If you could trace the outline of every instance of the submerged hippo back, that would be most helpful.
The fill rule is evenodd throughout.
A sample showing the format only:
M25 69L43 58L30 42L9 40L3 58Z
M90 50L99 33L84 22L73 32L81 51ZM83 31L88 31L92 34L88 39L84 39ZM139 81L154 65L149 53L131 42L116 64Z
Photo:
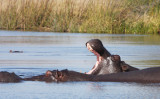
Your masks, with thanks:
M150 68L139 70L128 72L116 73L112 74L102 75L94 76L92 80L93 81L106 81L121 82L133 82L148 83L160 83L160 67L154 67Z

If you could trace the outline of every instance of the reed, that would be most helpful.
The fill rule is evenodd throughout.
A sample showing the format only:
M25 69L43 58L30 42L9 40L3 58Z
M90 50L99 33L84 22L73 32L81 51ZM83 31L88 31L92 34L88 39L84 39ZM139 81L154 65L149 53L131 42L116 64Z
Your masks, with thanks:
M125 34L129 33L140 34L156 34L160 29L160 0L0 0L0 29L11 30L16 30L33 31L31 30L38 31L43 31L62 32L66 32L97 33L106 33Z

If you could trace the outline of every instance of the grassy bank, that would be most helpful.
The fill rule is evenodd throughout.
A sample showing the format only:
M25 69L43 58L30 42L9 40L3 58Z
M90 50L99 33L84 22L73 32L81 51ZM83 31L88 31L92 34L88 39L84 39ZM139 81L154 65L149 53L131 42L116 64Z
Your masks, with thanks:
M66 32L73 32L94 33L110 33L125 34L129 33L144 34L156 34L160 29L160 0L0 0L0 29L9 30L34 30L43 31Z

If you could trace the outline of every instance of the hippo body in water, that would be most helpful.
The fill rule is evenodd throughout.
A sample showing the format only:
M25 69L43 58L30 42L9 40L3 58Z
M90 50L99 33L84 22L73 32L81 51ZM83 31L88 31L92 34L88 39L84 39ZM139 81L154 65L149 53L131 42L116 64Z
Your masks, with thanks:
M98 75L107 74L113 73L124 72L125 72L137 70L138 70L140 69L131 66L127 64L123 61L121 61L121 59L119 55L111 55L109 51L105 49L105 48L102 43L99 39L92 39L90 40L86 43L86 45L87 47L89 51L90 51L96 55L97 56L97 60L96 65L92 68L93 69L86 74Z
M47 77L44 73L44 75L33 76L28 78L24 78L23 80L28 81L39 81L52 82L53 81L52 77Z
M67 69L60 71L56 70L50 71L49 70L45 73L47 74L35 76L29 78L25 78L22 80L29 81L38 81L53 82L59 82L74 81L90 81L90 79L92 75L88 75L86 74L73 71L69 71Z
M51 82L54 80L52 78L45 75L46 74L42 75L34 76L27 78L22 78L17 75L14 73L10 73L5 71L1 71L0 74L0 83L17 83L23 81L40 81Z
M21 78L14 73L10 73L5 71L1 71L3 72L0 72L0 82L4 83L15 82L19 82L23 79Z
M48 77L50 77L55 78L51 80L54 81L58 81L62 82L71 81L93 81L100 82L98 81L103 82L129 82L146 83L160 83L160 67L152 67L154 68L149 68L135 71L125 72L114 73L110 74L100 75L90 75L77 72L73 71L64 70L60 71L47 71L46 74L49 73Z
M5 72L0 72L0 82L7 83L12 82L29 81L37 81L54 82L59 82L76 81L85 81L102 82L129 82L146 83L160 83L160 67L152 67L154 68L149 68L135 71L125 72L114 73L110 74L98 75L93 75L81 73L73 71L65 70L60 71L56 70L51 71L47 71L46 74L37 76L34 76L29 78L25 78L23 79L16 75L17 74Z
M143 69L141 70L128 72L116 73L105 75L99 75L93 78L92 81L102 81L109 82L107 81L116 82L131 82L146 83L160 83L160 67L153 67L151 68Z

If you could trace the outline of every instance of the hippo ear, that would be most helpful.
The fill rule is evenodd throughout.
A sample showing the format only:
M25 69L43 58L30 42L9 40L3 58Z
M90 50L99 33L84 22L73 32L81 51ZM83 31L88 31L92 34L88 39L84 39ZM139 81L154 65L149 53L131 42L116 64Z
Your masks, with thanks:
M52 74L52 72L48 70L45 75L47 76L51 76Z
M124 72L129 70L129 66L123 61L121 61L121 65L120 63L123 73Z

